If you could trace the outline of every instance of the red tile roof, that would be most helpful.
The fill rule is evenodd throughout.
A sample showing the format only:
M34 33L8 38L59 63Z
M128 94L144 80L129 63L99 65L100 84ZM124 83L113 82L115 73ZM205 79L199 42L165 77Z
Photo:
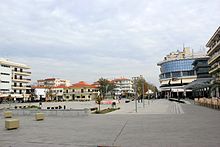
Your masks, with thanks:
M92 88L96 88L96 86L91 84L89 84L83 81L81 81L79 82L74 84L68 87L69 88L82 88L87 87Z

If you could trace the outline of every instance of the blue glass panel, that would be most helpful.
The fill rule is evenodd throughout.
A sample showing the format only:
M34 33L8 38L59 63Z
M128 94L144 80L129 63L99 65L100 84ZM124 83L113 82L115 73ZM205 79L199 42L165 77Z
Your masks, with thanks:
M164 62L161 66L161 73L173 72L180 71L184 71L193 70L193 66L192 64L194 60L190 59L186 59L184 60L179 60L169 61L165 63Z

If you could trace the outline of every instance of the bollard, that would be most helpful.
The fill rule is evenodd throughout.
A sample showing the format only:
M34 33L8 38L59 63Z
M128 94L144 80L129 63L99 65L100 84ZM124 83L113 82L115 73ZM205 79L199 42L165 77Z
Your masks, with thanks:
M20 128L19 127L19 120L17 119L8 119L6 120L5 121L5 128L9 130L14 129Z
M44 113L36 113L35 116L35 120L38 121L44 120L45 116L44 117Z
M4 113L4 117L7 118L11 118L12 116L12 112L10 111L5 111Z

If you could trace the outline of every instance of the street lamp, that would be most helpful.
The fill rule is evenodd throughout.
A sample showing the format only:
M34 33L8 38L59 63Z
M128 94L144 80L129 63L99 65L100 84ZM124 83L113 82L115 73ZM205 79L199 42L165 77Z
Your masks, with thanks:
M134 86L135 96L135 110L137 114L137 81L139 77L134 77L132 78L134 82Z

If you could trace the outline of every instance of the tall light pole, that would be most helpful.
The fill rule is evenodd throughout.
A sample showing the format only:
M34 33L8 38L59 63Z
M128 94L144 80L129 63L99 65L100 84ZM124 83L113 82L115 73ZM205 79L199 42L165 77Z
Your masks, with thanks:
M143 108L145 108L144 95L144 82L145 84L144 78L141 74L140 76L142 80L142 98Z
M142 86L142 96L143 94L142 100L143 104L143 108L145 108L145 104L144 95L145 91L144 90L144 81L143 79Z
M137 114L137 83L138 77L133 77L134 84L135 96L135 111Z

